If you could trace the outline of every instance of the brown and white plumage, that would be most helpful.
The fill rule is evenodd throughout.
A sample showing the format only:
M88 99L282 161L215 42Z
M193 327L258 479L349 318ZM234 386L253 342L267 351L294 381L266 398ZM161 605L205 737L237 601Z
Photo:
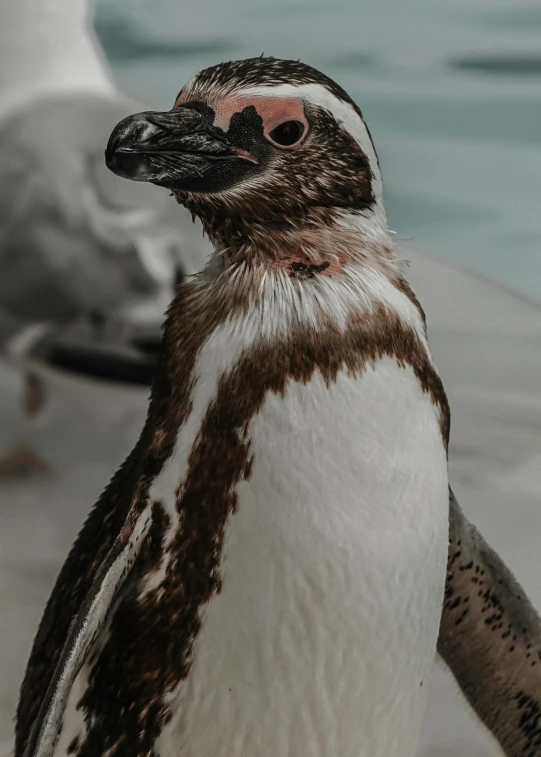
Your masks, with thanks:
M361 114L341 88L313 69L295 62L260 59L215 67L201 74L182 91L173 112L140 114L120 123L110 139L106 160L118 174L167 186L202 220L217 252L197 281L184 285L170 310L146 425L137 445L92 512L61 573L38 632L22 691L17 724L17 755L246 755L413 755L427 694L424 684L437 643L448 551L448 497L446 463L449 415L445 394L428 351L423 312L405 281L387 232L377 158ZM449 631L452 608L447 604L439 647L453 666L459 637ZM467 530L452 507L454 526Z

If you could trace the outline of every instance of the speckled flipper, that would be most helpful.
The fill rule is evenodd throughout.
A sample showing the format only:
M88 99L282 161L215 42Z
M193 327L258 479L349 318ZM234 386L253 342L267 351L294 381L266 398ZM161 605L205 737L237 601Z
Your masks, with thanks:
M58 663L55 669L26 746L24 753L24 757L49 757L53 755L58 734L61 726L65 708L73 683L83 663L105 623L108 612L132 568L139 550L148 532L152 517L149 507L137 517L129 518L125 527L97 572L93 584L72 623Z
M448 665L473 709L498 740L508 757L536 757L541 754L541 621L522 589L498 556L464 515L452 492L450 492L450 546L446 592L437 651Z

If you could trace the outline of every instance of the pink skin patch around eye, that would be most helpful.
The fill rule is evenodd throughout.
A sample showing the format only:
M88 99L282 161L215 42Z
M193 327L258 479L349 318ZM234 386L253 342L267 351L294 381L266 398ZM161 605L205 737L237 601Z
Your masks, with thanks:
M300 140L294 145L281 149L293 149L301 143L308 133L309 125L304 112L304 107L302 99L296 98L285 98L269 96L260 96L241 95L212 98L207 101L216 113L214 125L227 133L232 116L251 106L255 107L258 114L263 120L265 136L269 134L279 125L287 121L298 121L304 125L304 131ZM174 108L179 107L190 100L186 94L181 94L175 103Z

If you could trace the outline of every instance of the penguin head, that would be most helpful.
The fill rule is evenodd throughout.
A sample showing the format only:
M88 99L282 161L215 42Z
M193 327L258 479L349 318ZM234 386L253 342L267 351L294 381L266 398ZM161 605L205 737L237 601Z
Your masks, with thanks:
M106 153L107 166L116 174L133 180L150 182L167 188L195 215L200 217L211 238L221 240L257 227L332 224L339 223L344 216L362 219L363 227L370 223L386 227L378 160L370 134L359 109L343 89L322 73L300 62L261 57L213 66L196 75L180 92L171 111L138 113L121 121L111 134Z

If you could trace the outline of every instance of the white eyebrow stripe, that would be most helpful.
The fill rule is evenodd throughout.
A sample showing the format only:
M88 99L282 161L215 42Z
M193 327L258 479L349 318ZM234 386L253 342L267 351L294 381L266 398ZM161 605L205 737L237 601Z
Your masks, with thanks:
M249 87L236 90L235 95L257 95L277 97L295 97L305 99L306 101L330 111L356 141L367 157L372 175L372 188L377 205L381 205L383 201L382 182L378 161L374 146L364 121L350 104L341 100L331 93L325 86L315 83L299 85L286 84Z

